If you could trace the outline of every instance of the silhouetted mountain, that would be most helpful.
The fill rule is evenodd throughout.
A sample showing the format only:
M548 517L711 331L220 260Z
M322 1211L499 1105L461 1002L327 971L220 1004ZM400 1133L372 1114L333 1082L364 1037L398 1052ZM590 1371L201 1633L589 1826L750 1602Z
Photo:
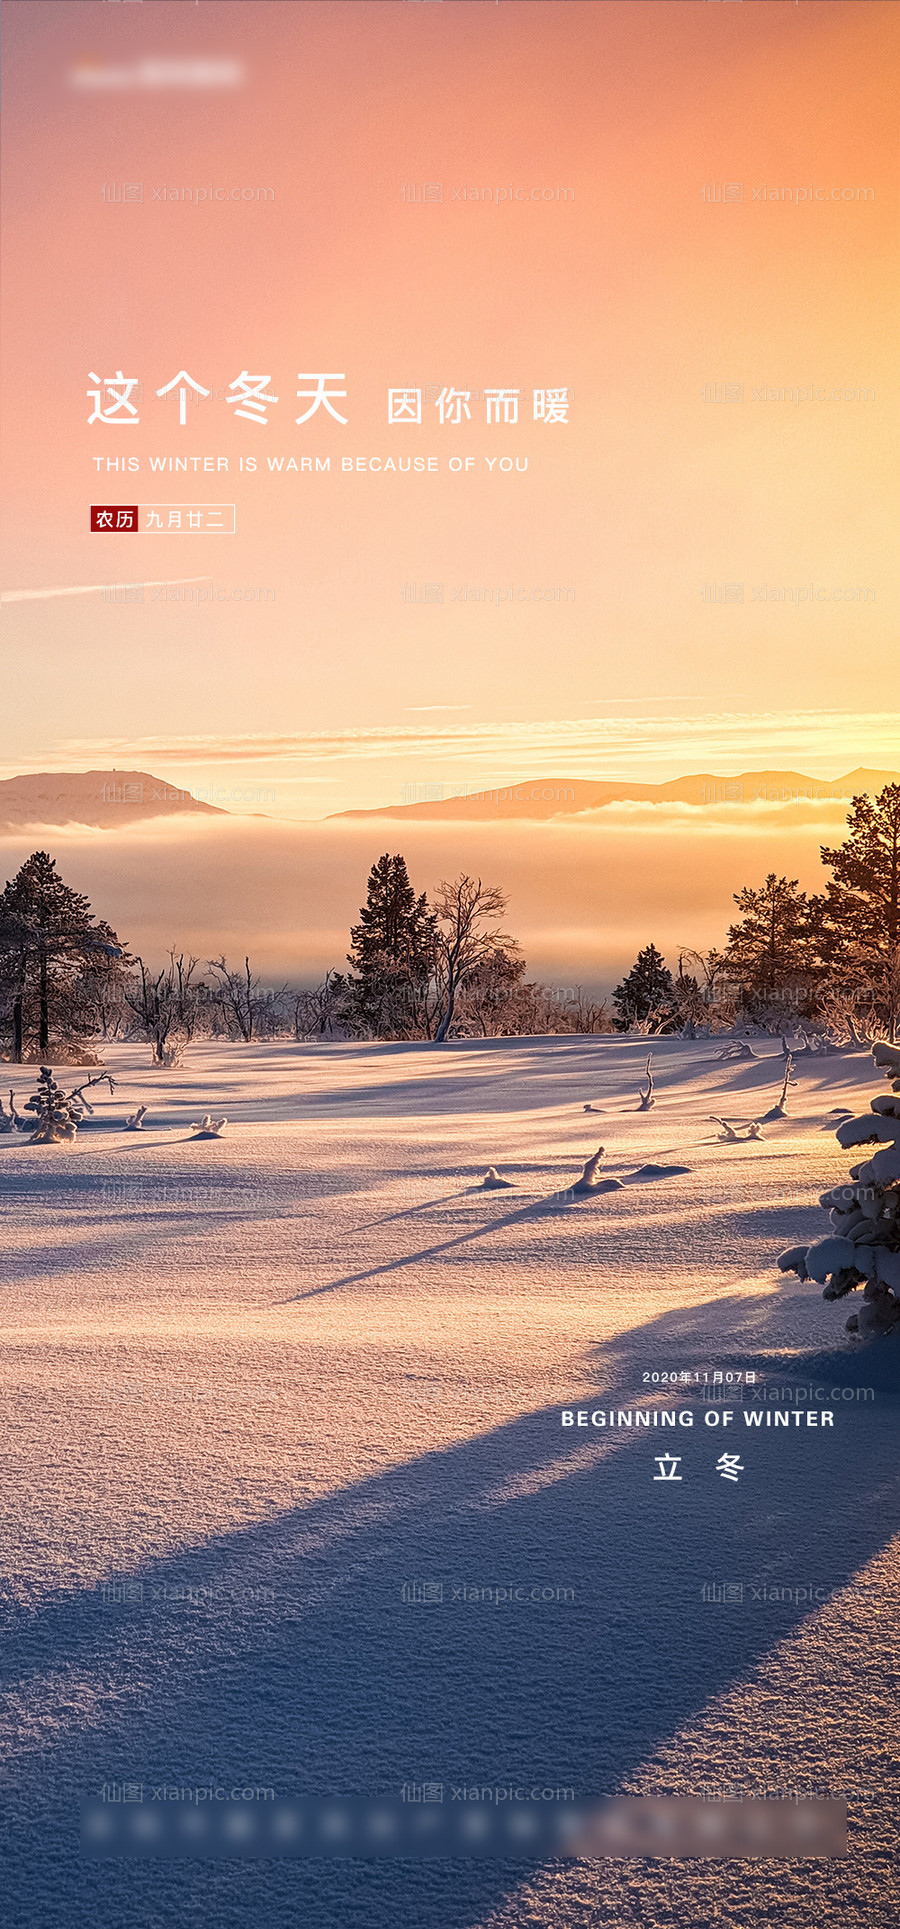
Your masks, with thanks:
M23 775L0 781L0 828L5 830L44 825L58 827L72 823L111 830L140 820L185 813L228 814L216 806L195 798L189 792L143 771L128 770L98 770L78 773L57 772Z
M864 791L874 795L888 784L900 781L898 772L857 769L833 780L812 778L795 771L747 771L728 776L705 772L655 784L616 780L600 781L542 778L485 791L453 796L449 786L417 786L424 796L405 804L335 813L342 818L370 817L400 819L447 820L533 819L582 813L624 802L702 806L719 803L763 801L789 803L805 799L848 799Z

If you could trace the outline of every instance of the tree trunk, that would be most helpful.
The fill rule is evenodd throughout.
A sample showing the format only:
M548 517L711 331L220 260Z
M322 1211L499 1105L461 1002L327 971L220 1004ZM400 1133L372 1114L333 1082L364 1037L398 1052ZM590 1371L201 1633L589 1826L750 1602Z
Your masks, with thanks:
M448 987L448 1001L445 1013L435 1031L433 1042L440 1043L446 1040L450 1024L454 1015L456 991L456 981L451 977Z
M23 996L20 992L16 997L13 1007L13 1059L15 1063L21 1064L23 1059Z
M47 953L42 950L40 956L39 1024L39 1051L42 1056L47 1055L49 1048L49 1021Z

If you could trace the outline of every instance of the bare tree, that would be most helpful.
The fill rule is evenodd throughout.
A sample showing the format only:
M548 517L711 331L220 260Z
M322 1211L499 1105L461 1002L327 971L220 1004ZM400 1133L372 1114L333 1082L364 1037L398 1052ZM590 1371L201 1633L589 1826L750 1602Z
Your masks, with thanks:
M498 887L484 886L481 880L461 874L455 881L441 881L435 894L433 907L437 917L436 943L438 979L442 1010L434 1035L435 1043L444 1042L449 1034L459 994L471 977L502 950L510 960L520 952L517 942L499 928L507 906L507 897Z
M210 1001L216 1005L222 1017L227 1035L247 1043L260 1036L274 1037L283 1029L284 1019L283 1003L287 995L287 986L282 986L278 991L262 988L260 979L252 974L249 957L245 957L243 970L231 970L224 955L207 963L216 977L209 993Z
M295 991L292 996L291 1014L294 1037L299 1042L315 1038L346 1038L352 1030L353 1000L346 976L329 969L322 983L314 988Z
M126 1000L136 1019L138 1032L151 1043L154 1063L162 1065L172 1062L180 1047L192 1038L196 1027L200 998L200 987L193 981L198 959L175 954L173 949L169 954L169 962L154 976L138 955L135 960L136 971L126 991Z
M523 958L509 956L499 944L482 962L468 971L459 991L456 1008L456 1028L458 1033L470 1034L476 1032L483 1037L513 1035L529 1029L528 1016L532 1002L527 994L537 988L521 985L526 963Z
M574 995L562 1008L566 1023L556 1027L561 1031L565 1029L577 1034L597 1034L612 1033L616 1029L612 1009L605 999L592 1000L584 994L581 987L574 987Z
M223 954L218 960L211 959L207 961L210 970L216 974L215 987L230 1032L245 1042L251 1042L253 1037L256 1000L260 980L252 978L249 957L245 957L243 971L230 969Z

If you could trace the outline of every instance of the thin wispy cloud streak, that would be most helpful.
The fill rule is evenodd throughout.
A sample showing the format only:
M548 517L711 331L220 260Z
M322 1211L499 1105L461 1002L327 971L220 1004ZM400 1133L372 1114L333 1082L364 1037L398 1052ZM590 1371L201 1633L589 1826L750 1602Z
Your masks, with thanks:
M289 734L203 735L70 739L59 746L59 756L77 763L91 762L266 763L441 758L489 767L497 777L499 759L507 772L557 769L560 775L618 773L640 761L686 769L686 762L739 759L756 764L774 758L804 765L837 757L843 768L855 760L894 759L900 750L900 724L895 714L822 709L787 712L712 712L693 716L597 717L498 723L397 724Z
M54 598L103 593L111 587L109 583L69 586L55 586L33 589L14 589L0 592L0 605L29 601L41 601ZM114 584L115 589L128 589L165 587L171 584L178 586L212 580L212 576L203 575L182 579L166 578Z

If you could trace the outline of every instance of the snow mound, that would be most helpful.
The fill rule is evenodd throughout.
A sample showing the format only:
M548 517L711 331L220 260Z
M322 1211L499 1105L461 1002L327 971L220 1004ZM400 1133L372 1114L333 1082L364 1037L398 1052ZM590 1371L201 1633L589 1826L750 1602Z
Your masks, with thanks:
M629 1183L651 1182L665 1178L689 1174L693 1168L685 1165L675 1164L669 1165L649 1163L642 1166L629 1176Z

